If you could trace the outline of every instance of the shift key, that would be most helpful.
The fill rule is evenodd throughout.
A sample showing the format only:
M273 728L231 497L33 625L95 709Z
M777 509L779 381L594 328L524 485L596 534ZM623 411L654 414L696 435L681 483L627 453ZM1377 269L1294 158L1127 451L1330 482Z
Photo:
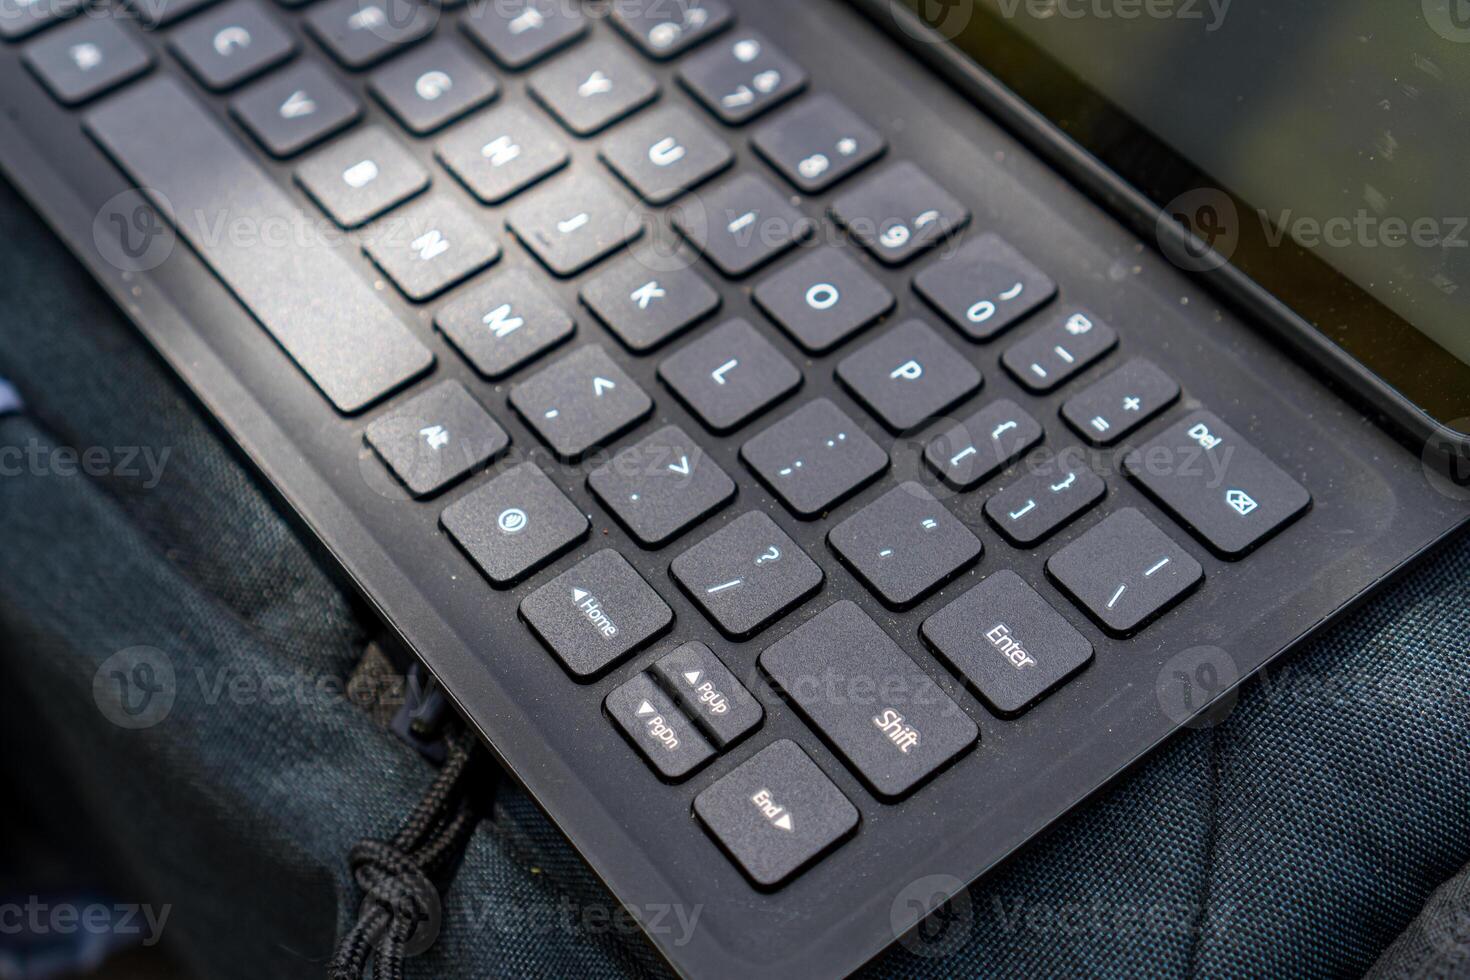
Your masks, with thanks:
M764 651L760 659L761 666L877 796L890 800L900 799L971 747L979 737L976 724L884 631L853 602L842 599Z

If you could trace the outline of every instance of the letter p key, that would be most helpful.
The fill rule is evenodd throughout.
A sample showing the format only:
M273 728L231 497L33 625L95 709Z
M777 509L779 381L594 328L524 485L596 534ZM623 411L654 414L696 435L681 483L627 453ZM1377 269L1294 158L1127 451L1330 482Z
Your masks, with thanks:
M921 364L913 360L909 360L899 366L890 373L890 379L900 379L912 381L921 378L924 372Z

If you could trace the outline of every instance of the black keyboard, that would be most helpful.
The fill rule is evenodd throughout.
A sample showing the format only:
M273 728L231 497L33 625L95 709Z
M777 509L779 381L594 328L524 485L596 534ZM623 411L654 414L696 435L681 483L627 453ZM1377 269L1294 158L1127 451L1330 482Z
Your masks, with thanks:
M695 821L731 863L699 872L727 896L738 886L771 902L866 833L906 839L893 814L967 806L944 784L985 753L1013 750L1030 717L1061 733L1051 702L1067 700L1066 739L1105 738L1107 690L1079 688L1103 657L1164 656L1144 640L1222 573L1231 602L1254 551L1312 507L1303 465L1282 466L1254 446L1254 407L1204 403L1212 364L1183 361L1158 337L1078 301L1076 264L1011 244L1015 229L975 220L973 189L937 177L895 120L867 118L726 0L619 2L592 8L535 0L436 7L397 0L147 0L97 16L4 0L0 29L59 105L77 107L85 131L270 335L370 455L362 463L396 485L433 523L410 551L449 570L434 583L468 604L512 601L519 620L472 639L487 660L544 647L515 667L563 703L600 705L597 765L639 760L620 809L645 804L652 820ZM525 686L527 713L562 711ZM1043 800L1033 828L1059 813L1061 798Z

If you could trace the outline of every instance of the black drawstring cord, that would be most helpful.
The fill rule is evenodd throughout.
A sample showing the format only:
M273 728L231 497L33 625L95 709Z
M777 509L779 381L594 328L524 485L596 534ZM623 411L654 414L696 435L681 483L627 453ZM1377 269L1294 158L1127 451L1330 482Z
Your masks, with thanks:
M480 818L470 800L472 783L484 770L473 764L480 752L474 734L460 731L445 737L447 752L444 765L428 791L391 841L363 839L350 851L349 864L365 899L358 920L342 939L328 968L329 980L360 980L375 950L374 980L402 980L405 960L413 944L425 949L437 934L441 900L435 880L457 864Z

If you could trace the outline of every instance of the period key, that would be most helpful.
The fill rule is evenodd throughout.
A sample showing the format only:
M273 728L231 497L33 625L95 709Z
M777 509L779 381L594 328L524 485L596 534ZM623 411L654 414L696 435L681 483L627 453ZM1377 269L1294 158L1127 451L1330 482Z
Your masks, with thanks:
M761 653L760 664L811 723L823 735L876 795L889 801L903 797L971 747L978 739L978 728L968 715L853 601L840 600Z

